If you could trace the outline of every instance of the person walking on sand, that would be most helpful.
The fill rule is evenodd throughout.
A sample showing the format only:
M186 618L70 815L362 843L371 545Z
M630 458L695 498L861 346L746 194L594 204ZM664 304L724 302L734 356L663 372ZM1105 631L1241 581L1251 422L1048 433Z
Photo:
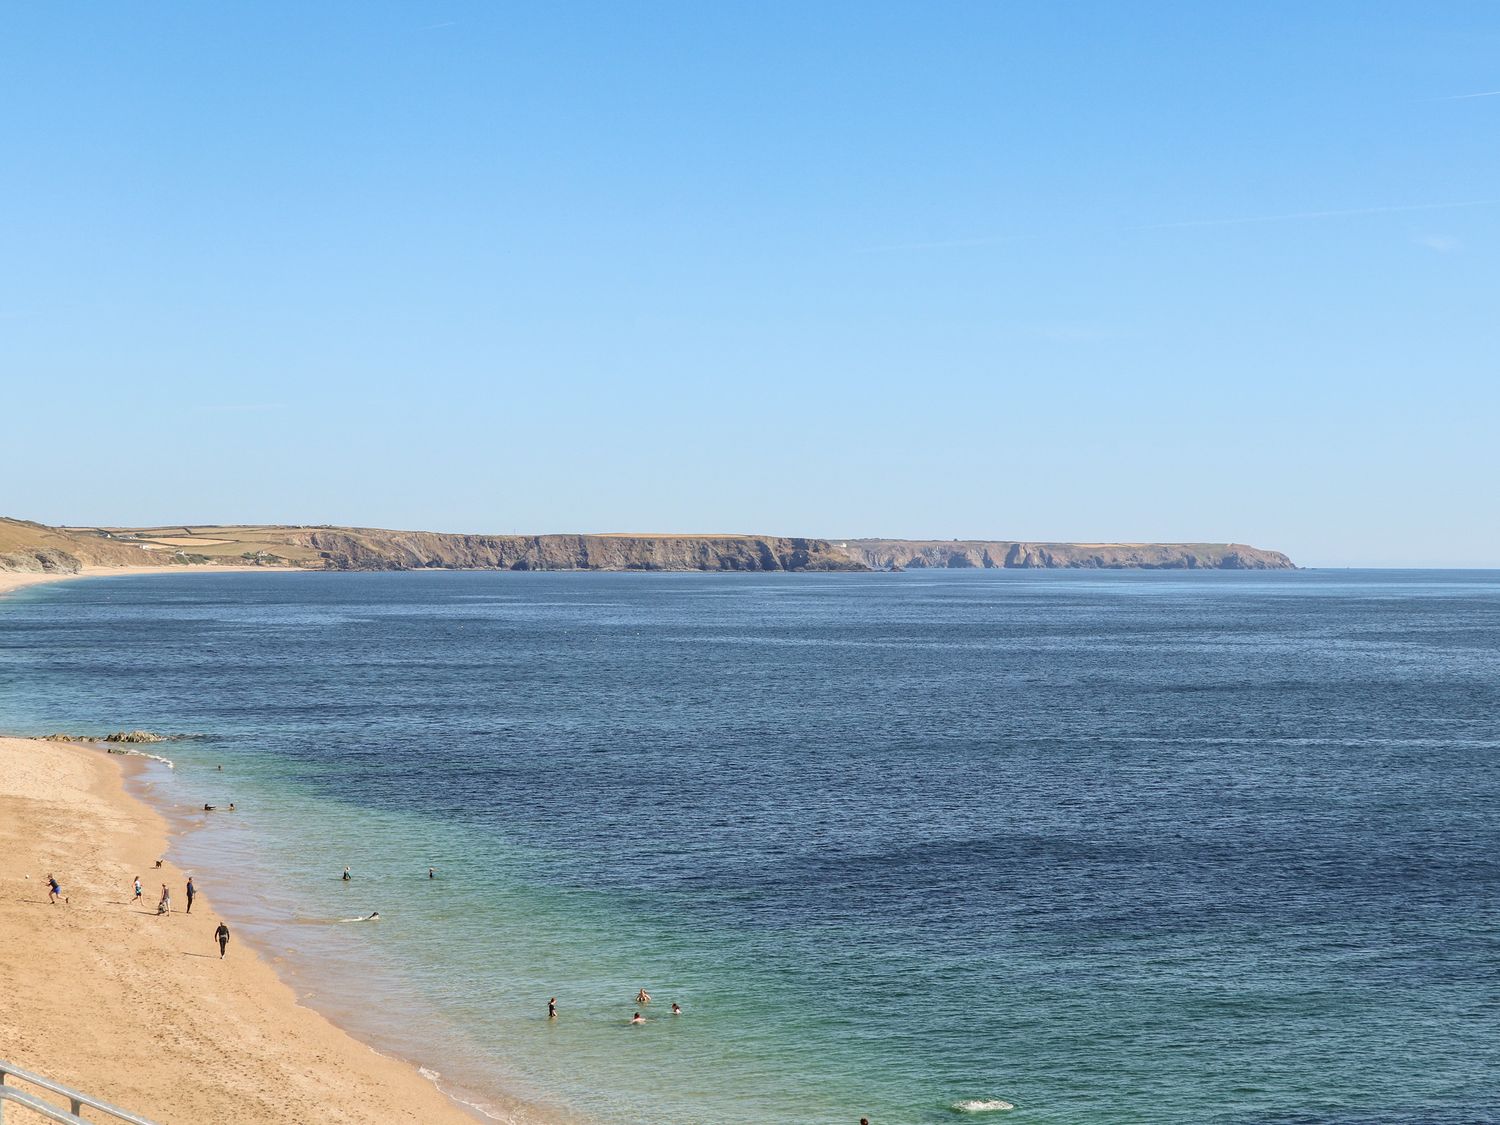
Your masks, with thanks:
M134 879L134 902L140 902L143 897L143 886L138 874Z
M169 914L171 910L171 898L169 889L167 885L163 883L161 897L158 904L157 913L159 915Z
M187 904L186 913L190 914L192 909L193 902L196 892L193 881L193 877L189 875L186 882L186 894Z
M230 936L230 932L226 924L221 921L214 932L214 938L218 943L220 950L221 959L224 958L226 949Z
M53 904L60 900L66 901L62 893L62 889L52 874L48 874L47 879L49 886L49 902Z

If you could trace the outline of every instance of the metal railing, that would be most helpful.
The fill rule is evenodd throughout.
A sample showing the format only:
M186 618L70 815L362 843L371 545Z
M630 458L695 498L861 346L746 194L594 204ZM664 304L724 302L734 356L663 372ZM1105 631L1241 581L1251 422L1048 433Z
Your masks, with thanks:
M84 1108L93 1110L111 1120L129 1125L156 1125L148 1119L82 1093L59 1083L0 1061L0 1123L5 1122L5 1108L7 1104L16 1105L39 1115L46 1120L64 1125L90 1125L82 1115ZM66 1110L12 1084L17 1081L21 1082L67 1099L70 1107Z

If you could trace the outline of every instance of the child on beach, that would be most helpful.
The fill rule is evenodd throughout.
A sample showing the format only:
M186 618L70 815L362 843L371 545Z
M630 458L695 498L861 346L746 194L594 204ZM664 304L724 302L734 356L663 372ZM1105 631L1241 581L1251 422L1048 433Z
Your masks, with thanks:
M49 886L49 902L54 904L61 899L65 901L60 885L55 879L52 874L48 874L47 879Z
M134 889L134 902L140 902L143 896L143 886L138 874L134 879L133 887Z

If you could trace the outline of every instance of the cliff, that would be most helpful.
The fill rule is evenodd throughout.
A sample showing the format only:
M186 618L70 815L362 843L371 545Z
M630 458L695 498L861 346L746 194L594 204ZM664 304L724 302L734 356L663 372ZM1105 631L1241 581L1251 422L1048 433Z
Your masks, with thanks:
M313 528L293 530L287 541L317 553L327 568L342 570L400 570L439 567L456 569L662 571L814 571L863 570L864 566L823 540L764 536L705 536L563 535L511 536L465 535L368 529Z
M1040 543L1009 541L922 541L879 539L846 540L839 545L853 558L872 569L918 568L969 568L1206 569L1239 570L1296 569L1290 559L1282 553L1237 544L1171 543Z
M867 539L834 543L824 539L744 535L474 535L327 526L228 525L139 528L58 528L0 517L0 570L76 572L83 566L204 565L250 565L338 570L462 569L660 571L850 571L915 567L1010 568L1286 569L1293 564L1281 553L1234 544L1093 544Z
M83 566L208 565L252 565L339 570L483 569L532 570L751 571L844 571L865 569L865 565L820 539L741 535L696 536L598 535L470 535L360 528L285 526L187 526L144 528L52 528L23 521L0 519L0 570L75 573Z

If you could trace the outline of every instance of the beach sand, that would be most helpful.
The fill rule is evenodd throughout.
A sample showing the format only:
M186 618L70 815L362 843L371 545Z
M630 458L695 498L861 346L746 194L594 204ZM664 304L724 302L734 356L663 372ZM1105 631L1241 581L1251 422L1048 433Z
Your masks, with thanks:
M223 1123L474 1123L474 1119L441 1094L409 1064L381 1056L300 1003L267 963L233 939L222 962L212 936L219 919L207 897L198 895L191 916L184 914L184 874L170 865L152 866L167 847L167 825L155 812L126 794L119 762L91 747L0 737L0 1058L168 1125ZM173 889L174 913L158 918L154 908L164 881ZM49 905L46 879L53 873L71 902ZM145 888L145 904L132 903L131 879L139 873Z

